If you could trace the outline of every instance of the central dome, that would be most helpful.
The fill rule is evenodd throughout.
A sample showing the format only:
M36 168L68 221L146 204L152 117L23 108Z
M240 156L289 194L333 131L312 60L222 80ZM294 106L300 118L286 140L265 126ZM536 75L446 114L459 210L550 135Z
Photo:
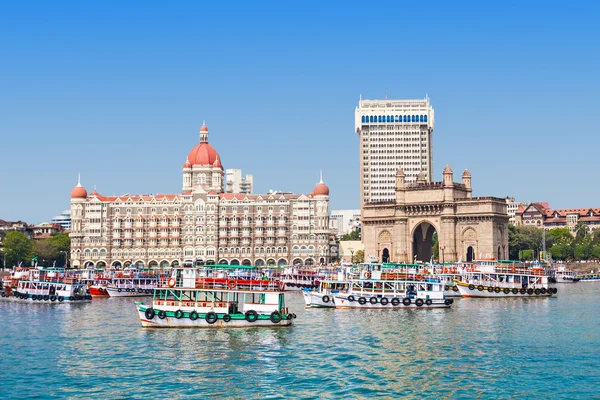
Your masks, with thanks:
M202 142L193 148L190 152L187 159L191 165L208 165L212 166L219 157L217 151L207 142Z
M208 166L222 169L222 166L219 160L219 156L215 149L208 143L208 128L204 123L200 129L200 143L191 150L184 165L184 168L189 168L195 165Z

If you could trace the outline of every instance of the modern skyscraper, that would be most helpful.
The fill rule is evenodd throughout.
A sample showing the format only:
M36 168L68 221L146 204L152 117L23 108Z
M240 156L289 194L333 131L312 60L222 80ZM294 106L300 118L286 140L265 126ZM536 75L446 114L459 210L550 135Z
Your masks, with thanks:
M422 174L426 182L431 182L433 173L432 156L432 142L431 138L434 127L434 111L430 104L429 97L422 100L360 100L355 112L355 129L360 138L360 178L361 204L377 202L387 202L395 200L395 176L398 168L403 168L407 183L416 181L418 176Z
M252 194L253 190L253 175L247 173L246 176L242 176L242 169L226 169L226 193L237 193Z

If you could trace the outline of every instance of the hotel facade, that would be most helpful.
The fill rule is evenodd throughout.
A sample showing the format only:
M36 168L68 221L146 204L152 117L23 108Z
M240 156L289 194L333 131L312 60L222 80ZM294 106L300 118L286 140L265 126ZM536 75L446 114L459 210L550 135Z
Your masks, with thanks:
M133 263L138 266L153 267L211 264L252 265L256 266L302 264L309 265L329 263L329 189L321 180L310 194L278 194L252 195L236 193L225 193L225 175L219 154L208 142L208 129L204 124L200 130L200 143L189 152L182 169L182 194L103 196L95 190L89 195L79 181L71 193L71 265L75 267L124 267Z

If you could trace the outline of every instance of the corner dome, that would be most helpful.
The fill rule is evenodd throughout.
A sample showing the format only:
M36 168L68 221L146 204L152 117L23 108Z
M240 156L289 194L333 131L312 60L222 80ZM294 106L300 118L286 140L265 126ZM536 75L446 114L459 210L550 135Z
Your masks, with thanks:
M204 124L203 124L200 129L201 132L208 132L208 129L206 125Z
M192 164L190 163L188 159L185 160L187 161L183 164L183 168L191 168Z
M86 199L87 197L87 192L85 188L79 184L75 186L71 192L71 198L74 199Z
M469 169L465 169L465 171L464 171L462 176L465 177L470 177L471 175L471 173L467 170Z
M313 191L313 195L317 196L319 195L328 196L329 194L329 190L328 186L321 181L321 182L318 183Z

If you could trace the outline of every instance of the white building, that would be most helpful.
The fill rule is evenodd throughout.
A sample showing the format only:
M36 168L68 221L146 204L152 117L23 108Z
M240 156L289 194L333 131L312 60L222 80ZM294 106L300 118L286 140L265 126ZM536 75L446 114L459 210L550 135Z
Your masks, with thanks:
M360 182L361 204L376 202L387 202L395 200L395 175L398 168L402 168L406 175L407 184L416 181L418 174L422 172L427 182L431 182L433 173L432 158L432 134L434 127L434 111L429 102L429 97L422 100L365 100L361 99L355 113L355 129L360 138L360 163L361 177Z
M138 266L161 267L195 264L268 265L325 264L330 262L329 247L329 189L321 180L310 194L290 194L274 193L255 195L224 193L224 173L219 154L208 142L208 128L202 125L199 142L188 154L182 170L182 193L173 194L103 196L95 190L89 194L80 183L71 191L71 262L73 266L122 267L133 263Z
M355 210L335 210L331 212L330 219L330 228L333 233L338 236L341 236L351 232L361 227L360 222L360 209Z
M521 202L519 202L515 201L514 197L506 197L507 208L507 212L509 217L509 224L516 225L516 213L520 205L521 206L525 206L528 204Z
M62 226L64 230L70 230L71 228L71 214L70 210L65 210L59 215L52 218L51 223L54 224L58 224Z
M226 169L226 193L237 193L252 194L253 190L253 175L249 174L245 176L242 175L242 169Z

